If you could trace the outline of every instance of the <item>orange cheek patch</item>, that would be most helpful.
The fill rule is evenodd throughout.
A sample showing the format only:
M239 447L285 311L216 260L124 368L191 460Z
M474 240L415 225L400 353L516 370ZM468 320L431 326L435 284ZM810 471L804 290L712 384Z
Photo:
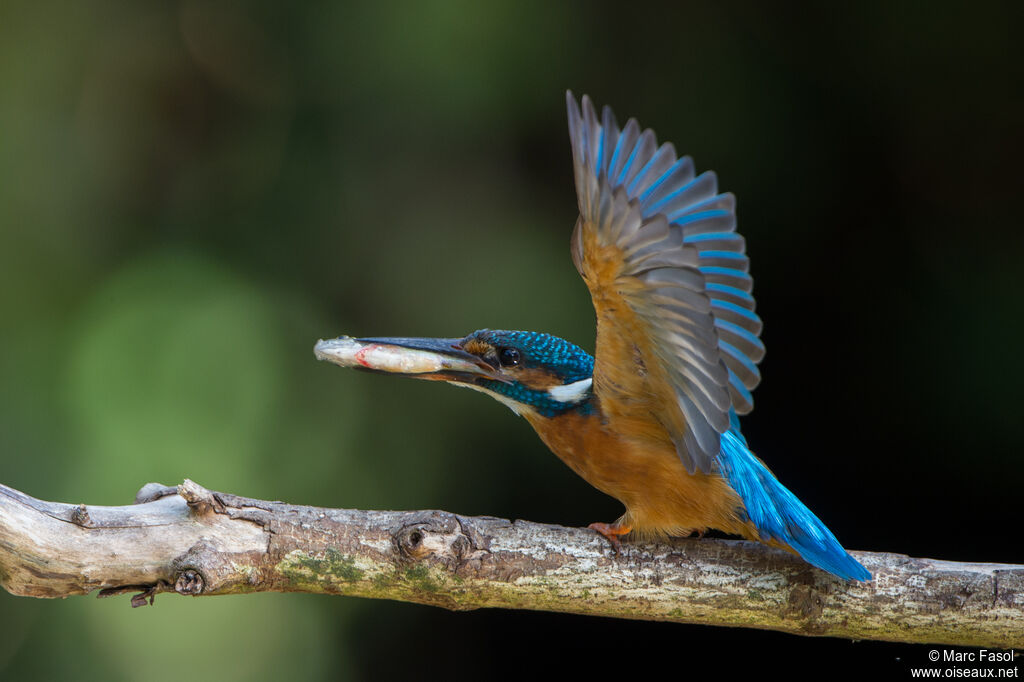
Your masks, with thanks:
M548 372L542 369L532 368L524 368L510 371L506 371L509 376L530 389L543 391L561 383Z

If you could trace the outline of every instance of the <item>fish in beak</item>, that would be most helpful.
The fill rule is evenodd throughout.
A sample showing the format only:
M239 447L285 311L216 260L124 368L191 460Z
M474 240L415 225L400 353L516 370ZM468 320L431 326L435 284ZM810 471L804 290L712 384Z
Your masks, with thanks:
M510 381L499 374L495 368L482 359L464 350L461 346L462 339L452 338L356 338L343 336L329 340L319 340L314 347L314 354L318 360L325 360L341 366L379 373L403 375L413 378L473 383L480 378L506 382Z

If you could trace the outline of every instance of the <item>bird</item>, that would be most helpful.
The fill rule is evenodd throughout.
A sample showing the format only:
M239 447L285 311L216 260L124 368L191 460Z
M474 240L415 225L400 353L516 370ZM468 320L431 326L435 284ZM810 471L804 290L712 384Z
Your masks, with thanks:
M697 173L691 156L678 156L672 143L658 144L656 135L631 119L622 128L607 105L600 114L586 94L579 105L570 90L566 96L573 168L579 213L570 241L572 261L590 292L596 318L595 355L568 341L542 332L481 329L460 338L340 337L316 342L315 356L345 367L443 382L487 393L527 420L547 447L590 485L622 502L626 511L616 522L590 524L619 551L621 536L651 539L698 534L712 529L793 552L811 565L844 580L870 581L871 573L842 547L834 535L752 452L738 420L753 409L752 391L762 378L757 365L765 355L744 239L736 230L735 196L720 192L714 171Z

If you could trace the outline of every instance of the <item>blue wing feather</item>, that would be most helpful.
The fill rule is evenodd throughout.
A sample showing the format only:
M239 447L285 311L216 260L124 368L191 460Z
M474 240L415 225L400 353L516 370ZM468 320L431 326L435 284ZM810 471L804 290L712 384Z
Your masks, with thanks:
M723 299L717 299L712 302L713 308L717 308L724 313L731 313L745 318L749 320L758 322L761 320L752 311L742 306L730 302Z
M729 285L714 283L709 283L705 286L709 291L714 293L713 299L726 299L730 297L741 302L753 306L754 300L749 292Z
M739 377L732 369L729 369L729 382L732 389L748 402L752 402L752 398L750 390L746 388L743 381Z

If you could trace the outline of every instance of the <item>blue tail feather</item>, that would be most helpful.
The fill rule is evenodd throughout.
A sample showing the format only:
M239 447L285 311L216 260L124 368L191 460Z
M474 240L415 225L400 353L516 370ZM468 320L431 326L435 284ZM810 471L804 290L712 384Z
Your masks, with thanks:
M732 412L730 430L723 434L718 462L731 487L739 494L746 508L746 514L759 531L763 540L776 540L790 547L809 563L844 579L871 580L871 574L857 561L845 551L831 532L803 503L778 481L747 447L746 441L740 431L737 416Z

